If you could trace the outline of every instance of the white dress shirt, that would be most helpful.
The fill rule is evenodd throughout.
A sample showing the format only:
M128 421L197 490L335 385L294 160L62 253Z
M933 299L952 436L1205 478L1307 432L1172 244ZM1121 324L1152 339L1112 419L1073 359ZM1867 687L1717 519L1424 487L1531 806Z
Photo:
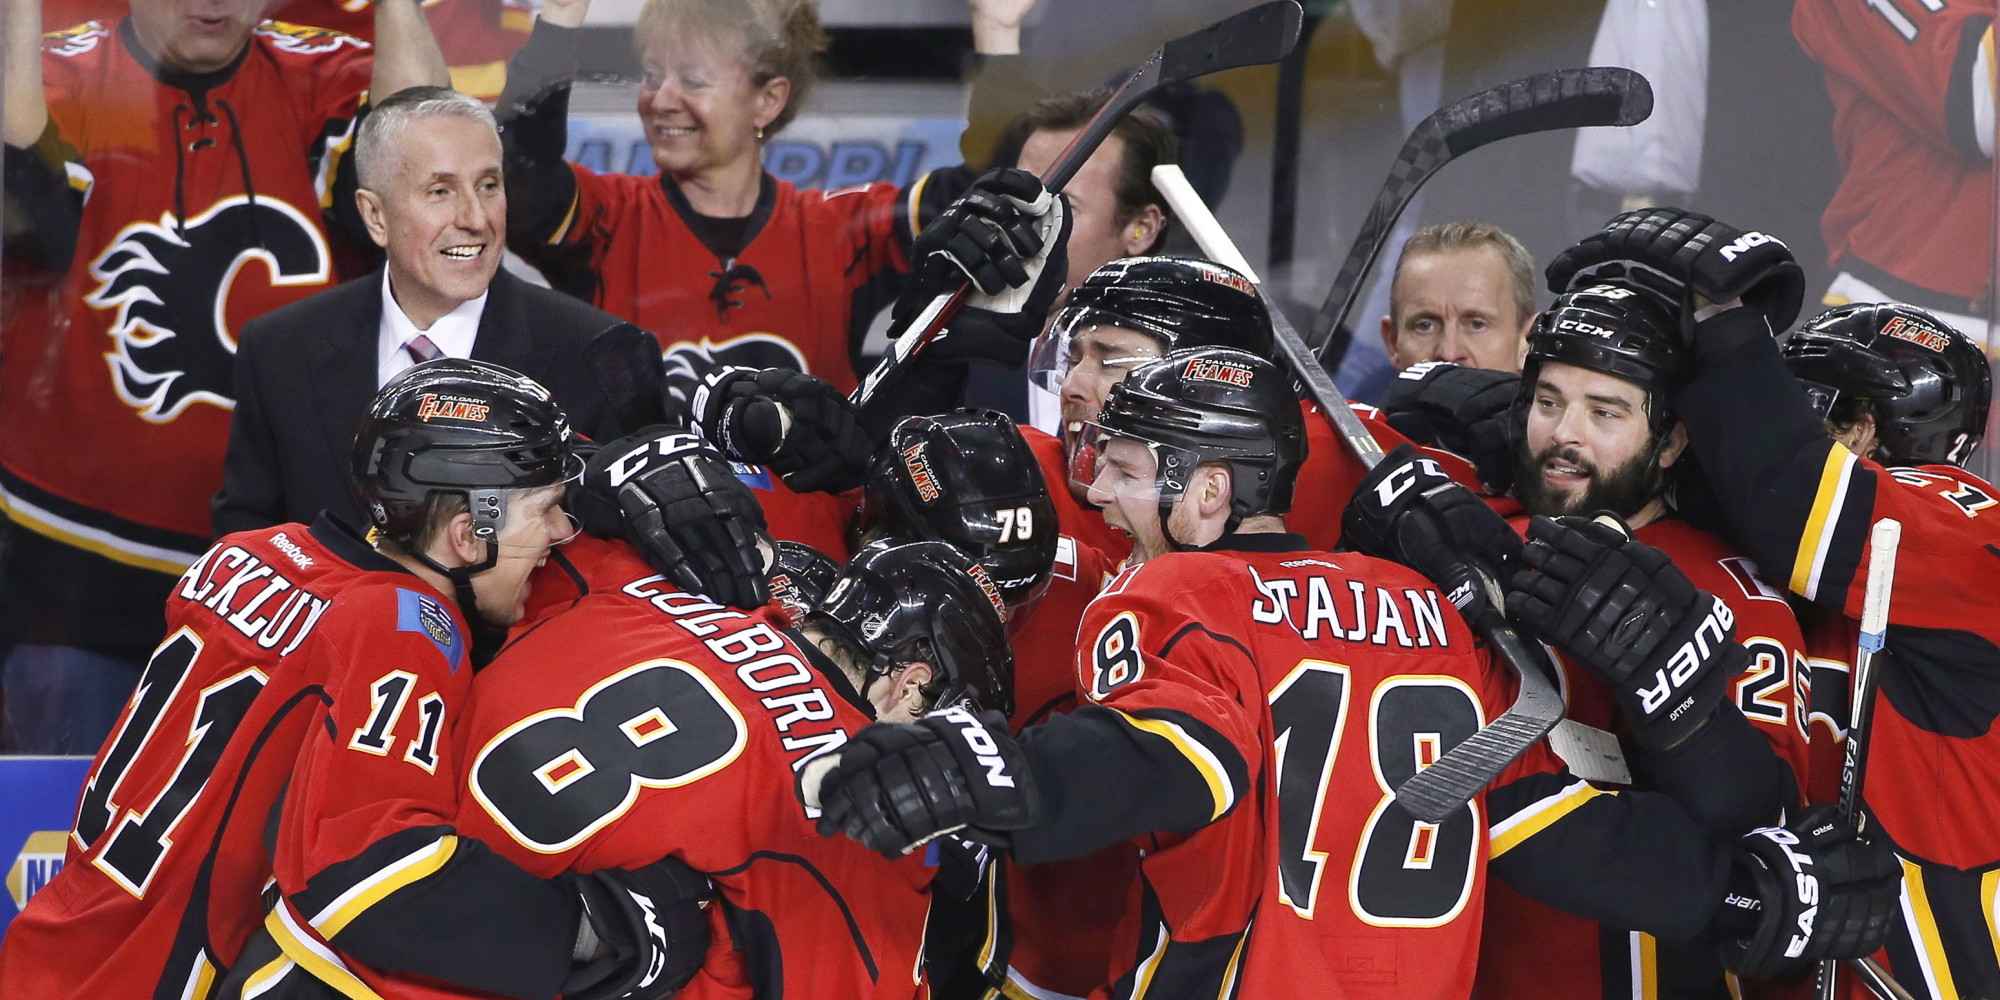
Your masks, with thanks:
M382 305L378 339L378 388L415 363L406 346L419 334L426 336L444 357L470 358L487 294L465 302L440 318L427 329L418 330L391 294L388 271L385 267L381 293Z

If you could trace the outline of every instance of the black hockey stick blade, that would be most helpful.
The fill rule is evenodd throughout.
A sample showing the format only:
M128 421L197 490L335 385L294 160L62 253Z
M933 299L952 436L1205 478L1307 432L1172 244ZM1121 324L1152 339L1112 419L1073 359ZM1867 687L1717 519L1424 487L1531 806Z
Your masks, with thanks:
M1042 181L1050 191L1060 191L1123 117L1158 87L1228 69L1272 63L1282 59L1299 40L1304 11L1297 0L1271 0L1169 41L1151 53L1128 77L1055 159ZM962 286L954 293L934 299L901 334L895 337L878 365L862 380L850 397L856 407L867 407L962 307L969 286Z
M1338 369L1352 335L1339 332L1359 293L1368 270L1381 253L1396 222L1418 189L1446 164L1468 152L1501 139L1550 130L1596 126L1629 126L1645 120L1654 109L1651 86L1640 73L1620 67L1587 67L1534 74L1469 96L1432 113L1411 132L1345 257L1333 285L1312 326L1308 341L1327 367Z
M1445 752L1438 760L1418 772L1395 791L1396 802L1418 820L1439 824L1467 803L1561 721L1564 711L1563 699L1549 676L1536 666L1539 659L1502 619L1499 625L1479 628L1497 656L1516 673L1520 686L1514 703L1498 718Z

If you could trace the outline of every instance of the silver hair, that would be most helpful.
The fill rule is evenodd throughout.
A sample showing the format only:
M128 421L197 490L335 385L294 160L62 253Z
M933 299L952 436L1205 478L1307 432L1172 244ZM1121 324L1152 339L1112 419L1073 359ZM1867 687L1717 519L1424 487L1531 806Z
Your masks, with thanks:
M403 135L414 122L431 117L456 117L475 121L498 133L494 114L484 103L466 94L444 87L425 86L410 88L395 94L371 110L361 124L355 143L355 165L359 187L375 191L390 181L398 148Z

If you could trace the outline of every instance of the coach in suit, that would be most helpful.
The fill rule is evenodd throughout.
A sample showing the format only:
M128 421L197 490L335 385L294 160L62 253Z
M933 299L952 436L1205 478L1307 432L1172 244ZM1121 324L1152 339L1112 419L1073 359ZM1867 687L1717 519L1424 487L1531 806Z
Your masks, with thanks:
M501 148L491 113L479 101L445 88L419 87L400 92L378 105L362 125L356 144L359 208L371 238L388 252L385 269L266 314L245 326L236 356L236 404L226 456L224 486L214 499L212 525L215 535L312 518L324 508L359 526L370 523L349 476L353 435L378 388L409 365L438 356L467 357L502 365L541 381L568 413L577 431L601 441L661 420L661 353L653 335L582 302L521 280L502 270L506 205Z

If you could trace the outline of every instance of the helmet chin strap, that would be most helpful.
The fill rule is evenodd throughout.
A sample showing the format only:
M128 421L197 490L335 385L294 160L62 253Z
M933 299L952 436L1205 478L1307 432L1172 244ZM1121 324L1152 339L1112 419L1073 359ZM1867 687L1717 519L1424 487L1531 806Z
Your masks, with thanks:
M414 551L410 554L427 567L443 576L452 584L455 600L471 631L470 656L475 670L487 665L505 642L507 628L492 622L479 608L472 577L497 565L498 543L494 538L482 538L486 543L486 556L476 564L447 567L433 559L427 552Z

